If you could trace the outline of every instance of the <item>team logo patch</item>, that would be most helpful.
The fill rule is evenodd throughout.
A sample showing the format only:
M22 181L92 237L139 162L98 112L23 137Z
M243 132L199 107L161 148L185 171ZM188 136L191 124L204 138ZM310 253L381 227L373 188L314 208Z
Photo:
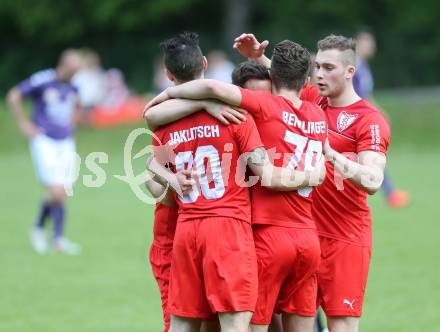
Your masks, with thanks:
M358 114L349 114L344 111L342 111L339 115L337 119L337 128L339 132L341 132L345 130L351 125L352 125L356 118L357 118Z

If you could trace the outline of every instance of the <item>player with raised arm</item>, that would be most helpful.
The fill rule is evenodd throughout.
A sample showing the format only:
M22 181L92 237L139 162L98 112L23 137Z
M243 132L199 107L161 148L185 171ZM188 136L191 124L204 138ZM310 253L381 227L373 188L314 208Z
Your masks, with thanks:
M284 326L286 330L311 331L315 314L317 275L320 254L318 237L311 213L311 200L312 188L303 188L295 192L277 193L257 185L252 188L252 219L259 266L259 297L255 313L252 319L252 331L267 330L274 310L284 313ZM288 165L288 167L309 170L313 169L315 161L320 159L326 135L326 127L325 116L320 108L314 104L299 99L300 92L306 83L310 64L310 55L306 49L290 41L283 41L275 46L270 73L272 80L272 92L254 92L217 81L209 80L197 80L167 90L152 101L149 106L162 102L170 98L188 98L193 99L214 98L233 106L240 106L253 114L266 148L275 148L272 157L276 165ZM166 107L152 109L151 118L157 119L156 115L165 119ZM272 209L273 204L277 206L276 210Z
M20 129L30 142L31 153L38 178L46 190L45 197L30 235L33 249L40 254L46 254L49 248L44 231L46 220L51 216L54 222L53 231L53 246L56 251L68 254L78 254L81 247L64 238L66 189L70 189L73 183L76 164L75 143L73 138L76 120L80 110L77 91L70 81L81 65L81 58L78 52L73 50L66 50L62 54L55 69L49 69L37 72L10 90L7 96L7 100L14 114ZM33 103L32 121L28 119L23 110L23 101L25 97L30 98Z
M262 176L264 184L284 189L303 188L311 183L307 181L287 186L280 179L280 173L286 172L292 175L311 172L311 168L303 172L272 166L259 138L253 119L249 116L241 125L224 126L205 113L196 113L157 130L156 134L167 145L178 145L175 149L176 156L172 162L175 171L195 167L198 181L189 195L178 198L179 212L176 234L174 241L170 291L171 330L188 330L192 328L198 328L199 320L210 316L212 312L218 312L222 330L247 331L257 295L257 276L255 251L250 224L250 204L247 188L237 185L235 178L244 171L237 168L240 161L239 154L251 151L249 165L255 174ZM202 82L206 80L197 80L176 86L176 88L194 82ZM168 68L174 76L179 71ZM183 59L176 54L176 60ZM186 286L192 284L191 290Z
M168 308L169 287L173 244L177 221L178 212L178 208L174 200L167 188L154 173L148 171L148 179L145 184L150 193L158 200L154 214L153 241L150 248L149 255L149 259L152 270L160 291L163 314L164 326L164 332L168 331L170 327L170 314ZM197 44L196 36L189 34L185 34L165 42L160 45L165 57L165 61L167 68L165 68L168 78L176 84L182 81L184 82L193 78L197 78L197 76L191 76L203 72L206 68L206 63L203 59L203 66L201 71L197 66L200 64L200 52L199 48L194 46ZM175 68L184 62L190 66L186 73ZM185 58L176 60L177 55ZM174 76L168 68L172 68ZM168 179L162 179L170 183Z
M318 52L315 59L317 85L322 99L320 103L326 114L329 126L329 140L325 147L328 171L324 184L317 189L313 201L313 215L317 225L320 238L322 257L318 282L318 302L324 310L328 319L328 327L331 332L347 332L358 331L371 254L371 217L367 202L367 194L374 194L381 186L386 160L386 154L390 138L390 129L383 115L371 105L356 94L353 87L353 77L355 73L355 42L351 39L341 36L331 35L318 42ZM244 34L237 38L235 46L244 55L268 66L268 60L263 55L267 42L259 43L252 34Z

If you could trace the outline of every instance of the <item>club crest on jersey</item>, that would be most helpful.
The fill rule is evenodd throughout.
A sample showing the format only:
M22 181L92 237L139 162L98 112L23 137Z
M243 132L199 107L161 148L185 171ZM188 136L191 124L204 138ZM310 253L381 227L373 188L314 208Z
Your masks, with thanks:
M339 132L341 132L345 130L354 122L358 115L359 114L349 114L344 111L343 111L338 115L337 122L337 128Z

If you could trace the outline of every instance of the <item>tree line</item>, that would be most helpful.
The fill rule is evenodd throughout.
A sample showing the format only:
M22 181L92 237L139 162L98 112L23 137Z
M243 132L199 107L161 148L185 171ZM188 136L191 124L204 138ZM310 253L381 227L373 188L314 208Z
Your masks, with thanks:
M309 1L303 0L222 0L214 2L199 0L70 0L63 1L49 0L1 0L0 5L0 29L1 41L0 64L0 91L5 92L7 88L36 70L54 65L61 50L68 47L89 47L95 49L101 56L105 67L119 67L126 74L128 83L138 91L145 91L151 88L154 57L159 53L158 43L163 39L183 30L195 31L201 35L201 45L205 52L215 48L220 48L228 52L235 62L241 61L232 50L232 38L242 32L254 32L258 38L271 40L271 44L284 39L291 39L305 45L314 53L317 40L330 33L353 35L359 30L367 28L376 35L378 51L372 62L377 87L388 87L438 84L440 73L438 62L440 58L440 1L426 0L421 3L410 0L340 0L336 1L322 0Z

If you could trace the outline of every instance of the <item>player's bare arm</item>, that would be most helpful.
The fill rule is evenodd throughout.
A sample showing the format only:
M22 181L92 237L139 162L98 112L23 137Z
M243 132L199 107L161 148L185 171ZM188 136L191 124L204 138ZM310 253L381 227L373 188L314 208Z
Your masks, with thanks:
M262 185L275 190L282 191L287 191L300 189L305 187L321 185L324 180L326 171L325 167L324 158L321 158L316 165L313 171L309 172L293 170L293 169L274 166L270 161L267 151L263 148L256 148L251 154L248 160L248 165L255 174L260 177Z
M247 58L251 61L254 61L263 65L270 68L271 64L271 60L264 55L265 50L269 43L266 39L260 43L253 34L244 33L238 37L234 41L233 48L237 50L241 55Z
M220 102L213 100L200 100L178 99L171 99L160 103L144 111L144 117L149 128L154 131L159 127L166 124L171 123L192 114L201 110L205 110L212 116L222 123L226 125L233 123L239 124L246 119L244 115L245 111L240 109L235 109Z
M20 91L16 88L12 88L7 95L7 101L16 119L18 127L19 127L23 134L29 138L33 138L39 133L39 129L30 121L23 110L22 97Z
M167 190L167 187L161 184L161 183L154 179L155 175L151 172L147 170L147 178L145 182L145 185L147 189L156 200L158 202L162 204L167 206L172 207L176 205L174 200L169 190Z
M194 99L198 100L203 99L216 99L232 106L239 106L241 102L242 98L240 89L237 86L216 80L206 79L199 79L165 89L166 93L169 98L177 98Z
M324 150L325 156L328 161L334 165L335 169L351 182L357 185L370 195L376 193L380 188L383 181L384 171L386 164L386 156L382 153L371 151L363 151L358 154L358 162L350 160L347 157L331 148L327 139Z
M146 107L145 107L143 116L149 128L154 131L159 127L168 123L173 122L196 112L201 110L203 107L201 101L196 101L181 99L172 99L170 100L166 100L148 109L148 103Z
M191 191L194 183L191 178L191 171L185 170L175 173L171 172L170 170L160 163L153 157L149 157L147 160L147 170L151 172L154 176L154 180L159 183L166 188L168 186L179 195L182 196L187 195L189 191Z

